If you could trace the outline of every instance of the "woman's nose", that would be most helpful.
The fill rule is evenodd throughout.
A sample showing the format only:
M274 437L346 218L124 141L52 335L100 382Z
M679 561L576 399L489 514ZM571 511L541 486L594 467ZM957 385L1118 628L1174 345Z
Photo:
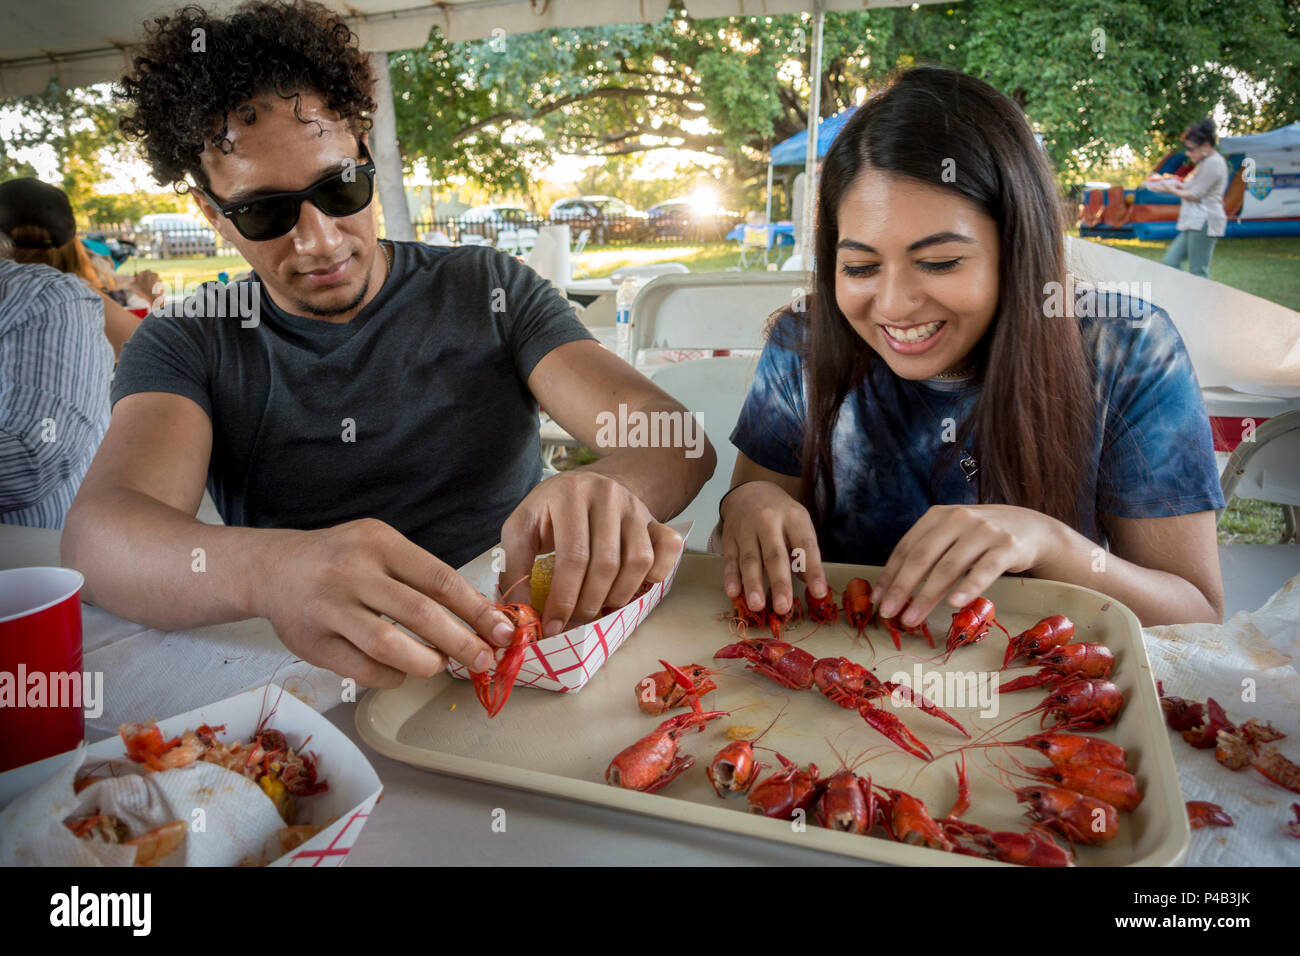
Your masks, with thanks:
M876 287L874 302L874 309L878 318L892 323L903 324L908 316L919 306L923 298L906 270L888 266L882 268Z

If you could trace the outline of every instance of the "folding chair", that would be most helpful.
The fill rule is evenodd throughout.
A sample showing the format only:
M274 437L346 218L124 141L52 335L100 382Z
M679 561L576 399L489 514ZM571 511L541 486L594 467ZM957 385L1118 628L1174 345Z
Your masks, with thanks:
M583 229L579 234L571 250L571 255L578 255L583 251L590 237L591 233L591 229Z
M765 269L768 263L770 244L769 229L765 226L756 226L744 225L740 247L740 258L736 269L743 270L750 268L750 262L761 257L762 263Z
M1263 422L1254 432L1253 440L1240 442L1232 453L1221 477L1221 486L1226 505L1235 497L1283 504L1285 527L1282 543L1297 541L1297 526L1300 521L1300 410L1286 412Z
M721 499L729 488L737 451L729 440L752 382L757 360L757 356L745 358L737 357L701 358L647 370L648 378L693 413L699 413L699 419L717 455L717 466L711 478L676 520L692 520L695 524L687 544L687 550L705 553L710 535L718 520L718 509Z
M786 307L811 291L798 273L765 272L752 274L728 273L699 273L663 275L653 278L639 290L632 306L633 339L637 350L653 349L714 350L761 349L765 343L764 331L773 312Z

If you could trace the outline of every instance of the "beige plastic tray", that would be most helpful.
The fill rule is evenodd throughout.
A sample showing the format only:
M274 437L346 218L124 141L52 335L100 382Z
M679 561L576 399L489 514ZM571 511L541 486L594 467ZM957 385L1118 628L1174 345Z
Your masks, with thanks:
M785 713L762 742L801 764L815 762L825 777L840 765L833 751L854 756L874 747L859 770L880 785L904 789L925 801L935 816L946 814L956 797L955 755L940 756L966 742L952 726L908 707L896 711L937 757L928 764L891 746L853 711L841 709L814 691L790 691L745 669L743 660L713 661L713 652L733 640L725 619L729 604L721 588L721 559L707 554L684 557L671 594L581 692L560 695L517 687L501 714L489 721L468 684L443 674L366 695L356 715L364 742L387 756L426 769L885 863L912 865L990 865L985 860L818 828L810 821L803 827L749 813L744 796L718 799L703 769L727 740L724 730L731 725L765 727L784 705ZM1120 834L1103 848L1077 847L1079 865L1174 865L1186 855L1191 833L1137 618L1126 607L1086 588L1050 581L1004 577L985 593L997 606L997 619L1014 635L1048 614L1063 613L1076 624L1076 639L1108 644L1118 660L1112 678L1126 696L1126 706L1115 726L1097 733L1124 746L1146 798L1135 813L1120 815ZM695 663L722 668L717 690L703 699L704 708L733 713L681 739L680 752L696 756L697 764L657 795L625 791L604 784L604 772L612 757L667 718L647 716L637 708L633 691L644 676L660 669L659 657L680 665ZM941 649L952 616L942 606L928 619L937 647L932 652L922 637L903 636L900 654L884 630L868 630L877 657L843 622L818 628L806 620L786 635L815 656L844 656L871 667L886 681L897 671L997 671L1007 640L995 627L982 643L958 650L946 666L932 659ZM1046 763L1026 748L969 751L972 806L963 819L995 829L1022 829L1023 809L1000 779L1019 787L1032 783L1000 778L993 761L1013 769L1009 753L1034 766ZM1041 702L1045 689L1000 695L998 717L980 717L978 706L945 707L977 737L983 729ZM828 579L838 595L851 576L877 580L880 568L828 564ZM1037 714L999 733L1000 740L1015 740L1038 731ZM1005 679L1035 672L1018 668L1004 673ZM774 756L760 752L760 759L776 764Z

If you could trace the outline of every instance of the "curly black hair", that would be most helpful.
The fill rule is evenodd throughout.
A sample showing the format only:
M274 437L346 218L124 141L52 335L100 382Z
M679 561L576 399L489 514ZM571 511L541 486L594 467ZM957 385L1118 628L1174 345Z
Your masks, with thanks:
M306 124L299 111L302 93L314 93L359 131L368 129L376 105L372 97L375 78L349 27L334 11L309 0L259 2L241 4L230 16L217 19L195 4L144 24L148 36L127 75L115 91L117 97L135 105L135 112L119 121L124 135L141 141L156 180L183 192L187 174L207 188L199 157L207 144L228 153L232 147L227 136L230 112L236 112L246 124L257 119L249 100L270 91L295 102L295 115Z

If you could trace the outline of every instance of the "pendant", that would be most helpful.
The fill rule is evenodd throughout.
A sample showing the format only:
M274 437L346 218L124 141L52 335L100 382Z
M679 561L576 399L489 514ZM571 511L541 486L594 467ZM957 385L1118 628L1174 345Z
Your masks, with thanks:
M976 459L968 453L959 462L960 466L965 477L968 482L973 481L978 472L978 465Z

